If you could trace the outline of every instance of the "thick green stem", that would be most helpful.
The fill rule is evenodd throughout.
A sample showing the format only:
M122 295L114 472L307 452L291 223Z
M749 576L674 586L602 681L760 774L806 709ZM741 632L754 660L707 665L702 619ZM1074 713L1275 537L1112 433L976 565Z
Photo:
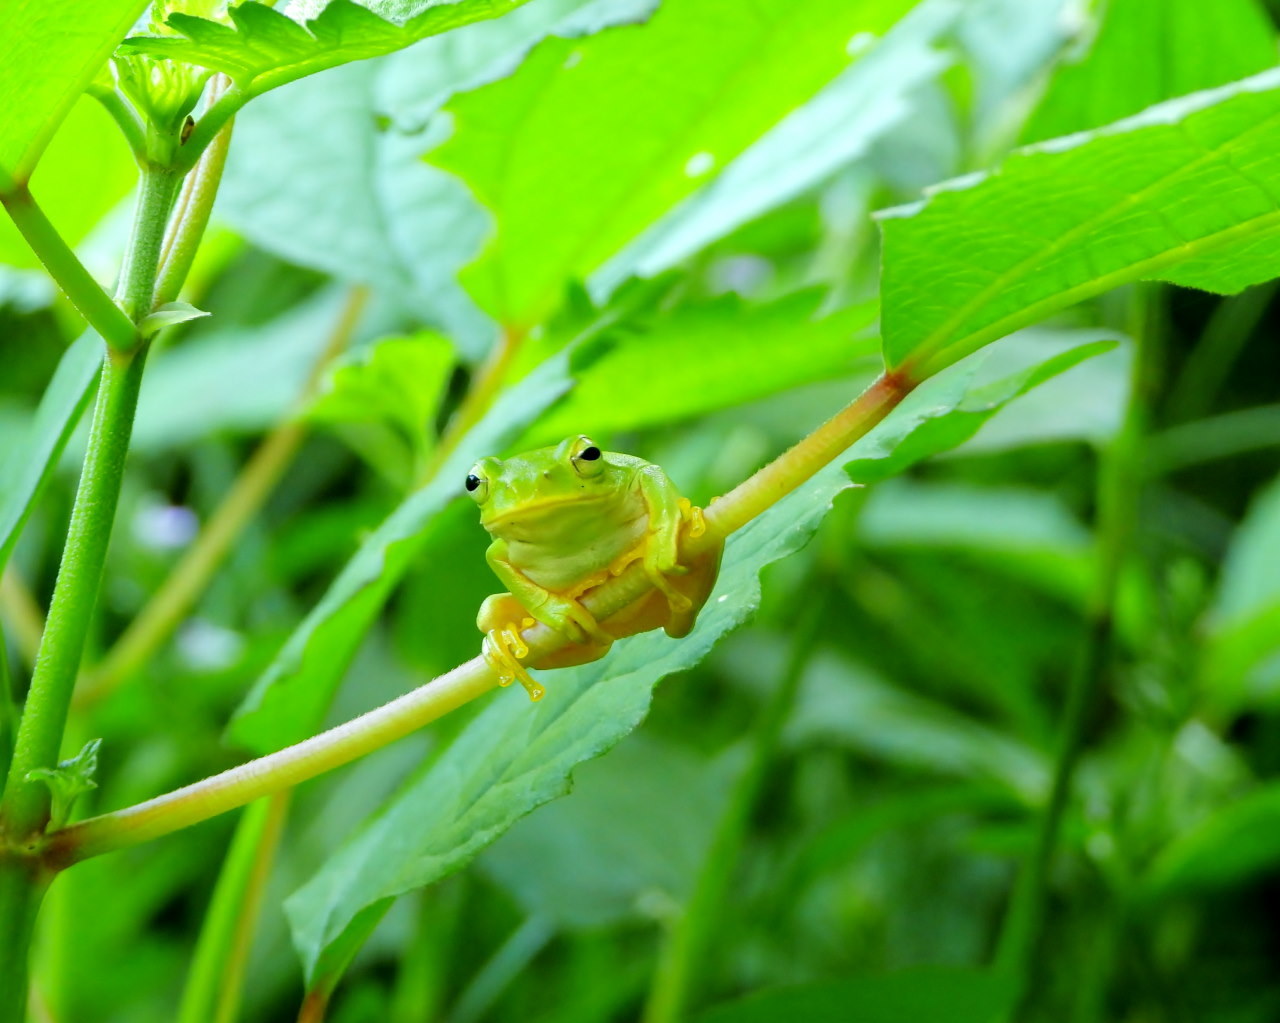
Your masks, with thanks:
M0 853L0 1023L25 1023L28 986L28 957L36 915L47 881L36 872L32 862Z
M49 790L43 783L26 781L28 771L57 764L70 700L96 600L119 493L145 359L145 350L135 354L111 353L104 368L85 463L45 629L22 716L0 814L0 823L10 844L26 842L43 830L49 811Z
M394 701L349 722L290 747L141 804L91 818L50 835L43 853L57 866L136 844L185 828L320 775L395 741L496 687L498 679L479 656ZM707 534L690 540L684 549L691 555L707 549L714 539L741 526L800 485L866 433L908 393L909 385L896 378L882 378L842 412L706 510ZM653 588L640 562L584 596L583 603L600 620L629 606ZM539 624L522 634L534 657L564 646L565 637Z
M1106 680L1111 656L1116 601L1122 569L1128 557L1143 480L1143 445L1148 429L1149 412L1155 386L1159 338L1153 322L1158 293L1156 285L1148 285L1134 295L1132 335L1136 348L1130 393L1123 427L1101 460L1098 479L1096 576L1088 609L1083 649L1068 692L1051 790L1029 859L1021 872L1000 938L996 966L1017 984L1021 998L1012 1018L1020 1018L1028 1009L1050 892L1050 874L1077 766L1085 745L1088 726Z
M138 344L138 332L128 315L117 306L84 266L44 214L24 186L7 192L0 192L0 200L27 242L58 285L92 328L100 334L114 350L131 351Z

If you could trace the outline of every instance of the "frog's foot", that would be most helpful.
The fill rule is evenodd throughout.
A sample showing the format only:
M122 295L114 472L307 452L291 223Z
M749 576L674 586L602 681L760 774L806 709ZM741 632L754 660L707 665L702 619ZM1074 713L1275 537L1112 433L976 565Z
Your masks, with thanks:
M521 659L528 656L529 650L520 633L521 628L533 625L533 619L526 618L519 622L511 622L500 627L487 630L482 645L482 653L485 661L497 676L500 686L507 686L518 679L533 702L545 696L545 689L529 675Z
M686 498L681 498L679 502L682 517L685 521L685 538L694 538L702 536L707 531L703 509L693 505Z

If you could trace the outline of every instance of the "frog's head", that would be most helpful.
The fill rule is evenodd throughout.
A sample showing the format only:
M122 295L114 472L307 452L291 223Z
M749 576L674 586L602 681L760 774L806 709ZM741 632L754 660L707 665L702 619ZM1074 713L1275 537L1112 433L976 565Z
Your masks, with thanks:
M485 457L473 466L464 483L469 495L480 507L482 525L491 532L498 532L507 524L532 524L563 505L607 499L614 491L617 482L606 455L589 437L578 435L567 438L559 444L508 458Z

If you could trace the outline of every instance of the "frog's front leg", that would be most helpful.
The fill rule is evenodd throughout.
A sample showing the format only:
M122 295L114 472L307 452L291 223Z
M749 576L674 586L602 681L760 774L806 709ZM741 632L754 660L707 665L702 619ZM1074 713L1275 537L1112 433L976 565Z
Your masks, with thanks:
M578 601L553 593L527 577L509 561L506 542L498 538L485 553L490 566L511 592L486 598L476 622L485 635L484 657L505 685L517 678L535 700L541 697L544 689L530 678L521 661L529 653L519 633L535 619L570 639L569 647L540 659L534 667L550 667L584 663L602 657L612 644L612 637L602 629L592 614Z

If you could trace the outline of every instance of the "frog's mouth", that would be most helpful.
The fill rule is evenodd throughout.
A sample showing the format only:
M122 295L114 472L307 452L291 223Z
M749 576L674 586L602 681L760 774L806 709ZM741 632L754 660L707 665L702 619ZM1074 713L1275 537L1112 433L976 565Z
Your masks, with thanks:
M603 503L611 495L607 493L576 492L565 496L541 499L523 504L518 508L483 521L483 525L488 528L517 523L533 524L546 518L560 508L570 506L575 508Z

